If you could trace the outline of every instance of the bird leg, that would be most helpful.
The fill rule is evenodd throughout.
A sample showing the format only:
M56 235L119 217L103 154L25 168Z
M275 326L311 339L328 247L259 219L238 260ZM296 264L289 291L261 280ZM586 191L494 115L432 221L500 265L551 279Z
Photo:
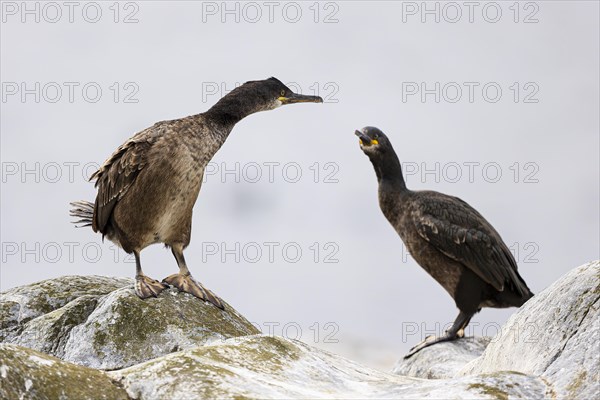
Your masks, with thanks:
M460 311L451 328L447 330L443 336L435 337L437 336L429 336L424 340L410 349L409 353L403 359L408 359L421 350L434 344L458 339L464 337L464 331L474 314L468 314Z
M181 291L189 293L200 299L211 303L220 309L224 309L224 307L221 300L209 290L205 288L202 284L194 279L187 266L183 254L183 246L180 244L176 244L172 246L172 252L179 266L179 273L171 275L164 279L163 282L176 287Z
M134 251L135 258L136 262L136 270L135 283L134 287L136 295L142 299L145 299L151 297L156 297L168 286L162 283L143 274L141 267L140 256L138 251Z

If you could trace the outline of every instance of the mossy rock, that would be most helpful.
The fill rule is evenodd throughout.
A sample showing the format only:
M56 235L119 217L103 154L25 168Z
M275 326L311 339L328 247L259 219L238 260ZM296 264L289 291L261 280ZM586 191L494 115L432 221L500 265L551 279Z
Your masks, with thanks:
M261 375L265 377L280 374L300 358L300 351L297 346L282 338L263 336L253 336L225 341L180 352L123 370L111 373L115 379L120 379L127 384L130 395L136 398L180 398L184 393L191 398L255 398L257 393L241 385L235 385L235 391L226 383L238 381L240 373Z
M19 335L14 341L16 344L46 353L60 358L64 356L64 350L69 338L70 331L74 327L85 322L96 306L98 301L98 296L90 295L83 295L68 303L62 307L34 319L25 324Z
M482 356L465 366L459 374L466 375L497 372L509 370L540 377L551 384L557 398L600 398L600 364L598 358L600 354L600 261L593 261L572 270L550 286L532 298L513 315L502 328L499 334L486 349Z
M123 368L173 352L228 338L255 334L260 331L226 303L224 311L189 294L170 289L163 291L159 297L142 300L136 296L132 288L122 288L100 299L95 309L89 316L85 322L72 329L64 354L65 360L91 367L109 370Z
M383 399L410 398L414 399L437 398L474 398L495 400L502 392L511 398L544 398L548 390L544 382L536 378L508 372L502 374L475 376L456 379L416 379L375 370L358 364L344 358L312 347L298 341L263 335L258 335L228 340L179 352L119 371L113 371L108 374L121 383L131 397L141 400L163 398L226 398L241 399L252 398L269 399L292 398L366 398Z
M599 380L600 262L593 262L574 270L532 299L516 312L488 346L487 339L467 340L433 346L413 356L400 375L375 370L297 341L257 334L257 329L228 305L221 310L188 294L169 288L157 298L142 300L133 293L132 280L92 277L67 277L15 289L2 294L0 305L2 311L4 341L23 344L59 356L64 361L15 345L0 345L0 398L134 398L139 400L165 398L470 398L497 400L511 398L599 398ZM534 342L524 329L533 324L538 330ZM485 348L484 354L472 360ZM404 376L410 370L413 377Z
M124 278L114 278L98 276L64 276L58 278L41 281L36 283L19 287L0 293L0 342L9 341L19 335L26 323L33 319L58 309L78 298L86 295L98 297L109 293L117 289L134 284L132 279Z
M12 344L0 344L0 399L116 399L129 399L127 392L114 381L104 372L72 364L33 350Z
M227 304L223 311L187 293L181 293L173 288L163 291L159 297L142 300L134 294L133 279L96 277L71 277L59 278L13 289L1 295L0 310L8 310L1 316L5 328L2 341L21 345L56 356L77 364L100 369L119 369L173 352L228 338L260 333L254 326Z

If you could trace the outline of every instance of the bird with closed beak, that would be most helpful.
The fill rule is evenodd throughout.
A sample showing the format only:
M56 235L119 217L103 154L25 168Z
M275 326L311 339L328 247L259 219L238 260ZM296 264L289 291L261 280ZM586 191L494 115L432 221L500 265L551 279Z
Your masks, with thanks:
M223 305L221 300L192 276L184 258L183 250L190 244L193 208L201 187L204 169L223 144L236 124L245 117L257 112L271 110L283 105L302 103L322 103L321 97L295 94L277 78L263 80L246 82L223 97L206 112L174 120L158 122L136 134L120 146L91 177L97 189L96 202L80 201L72 203L71 215L80 219L75 222L83 226L91 226L94 232L98 232L122 248L125 252L134 254L136 263L135 292L140 298L156 297L170 284L182 291L189 293L222 309ZM178 273L168 276L161 282L145 275L142 270L140 252L148 246L157 243L163 243L171 249L179 269Z

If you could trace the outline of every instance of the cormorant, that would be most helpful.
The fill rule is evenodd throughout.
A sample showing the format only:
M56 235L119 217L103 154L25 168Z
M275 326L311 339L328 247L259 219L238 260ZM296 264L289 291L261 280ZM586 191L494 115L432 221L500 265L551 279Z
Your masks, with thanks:
M157 295L169 284L223 309L223 305L219 298L192 277L184 259L183 251L190 242L192 218L192 211L201 187L204 168L223 144L236 123L252 113L274 109L282 105L305 102L323 102L320 97L295 94L279 80L273 77L265 80L247 82L231 91L206 112L174 120L158 122L136 134L119 147L91 177L98 191L95 203L81 201L72 203L71 215L81 219L75 223L83 223L121 247L128 253L133 253L136 261L135 292L142 299ZM179 273L168 276L161 282L148 277L141 270L140 251L153 243L164 243L166 247L170 247L179 267Z
M514 257L498 233L482 215L461 199L433 191L412 191L407 188L403 177L400 162L387 136L376 127L366 127L354 132L359 138L360 147L373 163L379 185L378 193L380 209L399 235L416 262L444 288L453 298L460 312L450 329L441 337L429 337L411 349L406 359L429 345L463 337L465 329L473 315L485 307L499 308L519 307L534 295L519 274Z

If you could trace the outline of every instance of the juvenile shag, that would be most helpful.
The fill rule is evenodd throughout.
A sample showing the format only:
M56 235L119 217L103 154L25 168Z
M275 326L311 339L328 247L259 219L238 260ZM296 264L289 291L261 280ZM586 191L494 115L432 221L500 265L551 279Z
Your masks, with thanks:
M400 162L387 136L377 128L366 127L354 133L359 137L360 147L373 163L379 185L378 193L380 209L402 239L411 255L419 265L441 285L453 298L460 312L450 329L441 337L429 337L411 349L406 359L429 345L463 337L465 329L473 315L485 307L499 308L520 307L533 295L518 272L516 262L511 252L491 224L473 208L461 199L433 191L412 191L407 189L403 176Z
M159 122L135 135L120 146L100 168L91 177L98 191L95 203L84 201L74 202L71 215L80 218L78 222L90 227L136 257L135 293L142 299L158 295L169 284L223 309L222 301L192 277L184 259L183 250L190 244L192 217L192 210L198 196L205 167L225 141L236 123L252 113L274 109L282 105L305 102L322 102L321 97L296 94L274 77L260 81L250 81L231 91L206 112L175 120ZM179 273L168 276L161 282L148 277L141 270L140 251L153 243L163 243L171 249L179 268Z

